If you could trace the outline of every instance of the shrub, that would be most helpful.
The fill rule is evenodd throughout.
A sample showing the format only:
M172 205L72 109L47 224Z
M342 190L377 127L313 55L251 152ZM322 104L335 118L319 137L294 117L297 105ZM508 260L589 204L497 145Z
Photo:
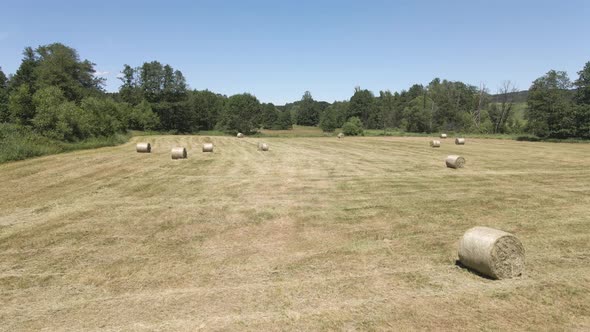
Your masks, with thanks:
M348 136L353 136L364 135L364 133L361 120L357 117L352 117L343 125L342 130L343 133Z

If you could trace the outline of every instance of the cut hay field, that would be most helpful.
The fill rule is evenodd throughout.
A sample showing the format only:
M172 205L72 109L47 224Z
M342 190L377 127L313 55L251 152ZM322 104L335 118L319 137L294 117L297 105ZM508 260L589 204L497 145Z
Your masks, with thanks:
M187 136L148 136L120 146L67 153L0 165L0 330L134 331L255 330L590 330L590 144L538 143L468 138L465 146L456 146L451 139L443 140L441 149L430 148L426 137L302 138L247 138ZM497 281L486 279L455 265L458 241L467 228L478 225L498 228L518 236L526 248L526 274L520 278ZM466 167L458 170L446 168L443 161L449 153L465 156ZM181 144L188 148L188 160L170 160L170 148ZM152 154L136 154L135 143L144 140L152 143ZM215 143L215 153L201 153L201 146L206 140ZM261 139L270 144L269 152L257 152L256 145Z

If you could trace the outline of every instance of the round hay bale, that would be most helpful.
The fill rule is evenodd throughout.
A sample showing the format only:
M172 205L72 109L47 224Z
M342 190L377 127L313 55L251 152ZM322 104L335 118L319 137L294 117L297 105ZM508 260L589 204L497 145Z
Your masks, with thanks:
M446 158L445 162L447 167L452 168L463 168L466 162L464 158L460 156L456 155L450 155Z
M463 236L460 242L459 247L458 254L460 262L465 266L482 274L495 279L504 279L519 276L524 272L525 264L525 251L521 242L512 234L496 229L485 227L475 227L468 230Z
M244 134L242 133L238 133L237 136L237 138L243 138L244 136Z
M269 149L269 145L266 143L261 143L259 149L261 151L268 151Z
M340 139L342 138L346 135L344 133L340 133L336 136Z
M458 145L464 145L465 143L465 139L463 138L456 138L455 140L455 144Z
M187 157L187 152L186 148L182 147L176 147L171 150L171 155L172 159L186 159Z
M447 134L445 133L441 133L440 136L440 138L445 139L447 138Z
M434 148L436 147L440 147L441 144L439 140L431 140L430 142L430 146Z
M202 148L202 152L213 152L213 147L214 149L213 143L204 143Z
M142 142L136 144L136 151L139 153L151 153L151 144L149 143Z

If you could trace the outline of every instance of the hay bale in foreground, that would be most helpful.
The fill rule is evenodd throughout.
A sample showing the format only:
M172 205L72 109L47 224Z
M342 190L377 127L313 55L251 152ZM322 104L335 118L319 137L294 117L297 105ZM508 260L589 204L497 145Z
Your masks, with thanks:
M460 242L458 252L459 260L463 265L480 273L495 279L504 279L519 276L524 272L525 264L525 251L521 242L512 234L496 229L485 227L475 227L468 230L463 236Z
M187 157L187 152L186 148L182 147L176 147L171 150L171 155L172 159L186 159Z
M202 148L202 152L213 152L213 147L214 149L213 143L204 143Z
M269 149L269 145L266 143L260 143L259 148L260 151L268 151Z
M455 140L455 144L458 145L464 145L465 143L465 139L463 138L456 138Z
M445 133L441 133L440 136L440 138L445 139L447 138L447 134Z
M463 157L456 155L450 155L446 158L445 162L447 167L452 168L463 168L466 161L465 160Z
M337 136L339 139L344 137L345 136L344 133L339 133Z
M244 134L242 133L238 133L237 136L237 138L243 138L244 136Z
M136 144L136 151L139 153L151 153L151 144L149 143L142 142Z
M430 142L430 146L434 148L435 147L440 147L441 144L439 140L431 140Z

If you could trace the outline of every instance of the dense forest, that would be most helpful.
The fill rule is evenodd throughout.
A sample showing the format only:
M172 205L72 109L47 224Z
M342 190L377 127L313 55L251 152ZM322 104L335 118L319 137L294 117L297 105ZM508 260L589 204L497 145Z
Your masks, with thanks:
M290 129L294 124L319 127L326 132L332 132L339 128L349 135L363 134L363 129L393 129L404 132L433 133L441 131L489 134L513 134L526 133L542 138L590 138L590 61L578 73L578 78L572 82L565 72L552 70L535 80L527 92L518 92L508 80L496 91L492 92L484 86L477 87L466 83L435 78L427 85L416 84L401 92L381 91L377 94L357 86L349 100L331 102L315 101L310 92L305 92L301 100L281 106L261 102L253 95L246 93L228 96L207 91L190 90L181 71L158 61L147 62L135 67L126 64L122 66L119 92L107 93L104 88L105 80L95 75L94 62L82 60L75 49L59 43L35 47L24 48L22 61L16 73L7 76L0 68L0 139L6 142L8 137L17 133L25 133L63 142L78 142L90 139L105 138L131 130L150 130L174 133L194 133L204 130L216 130L228 133L253 133L261 129ZM526 100L526 107L523 118L515 116L515 104Z

